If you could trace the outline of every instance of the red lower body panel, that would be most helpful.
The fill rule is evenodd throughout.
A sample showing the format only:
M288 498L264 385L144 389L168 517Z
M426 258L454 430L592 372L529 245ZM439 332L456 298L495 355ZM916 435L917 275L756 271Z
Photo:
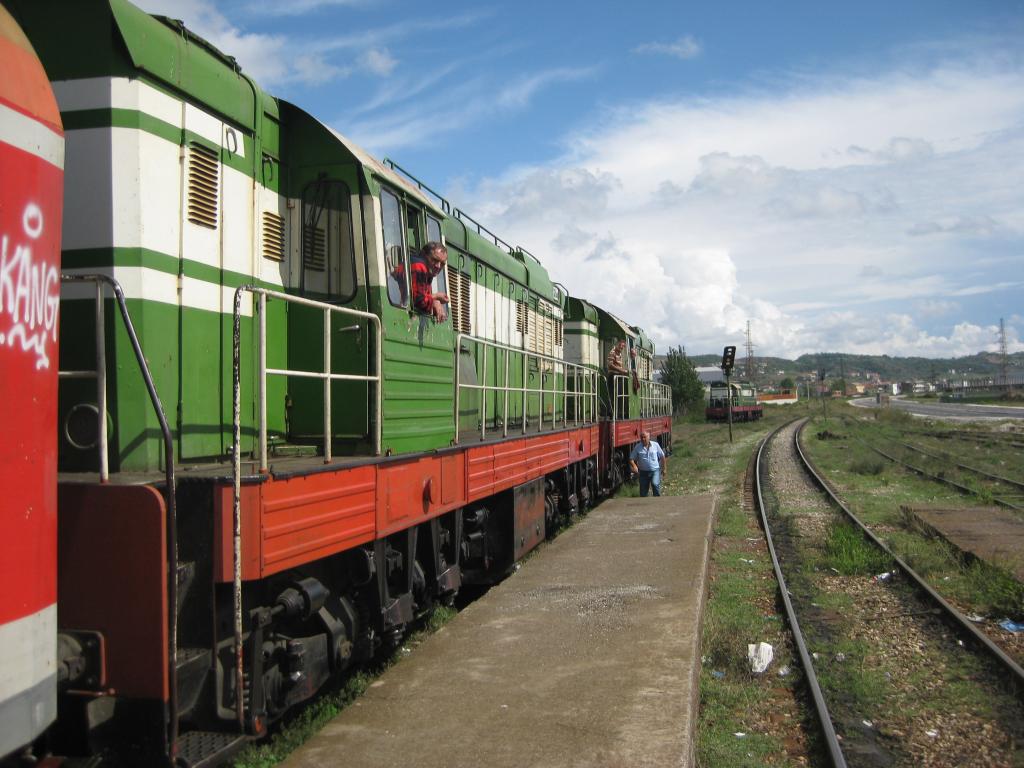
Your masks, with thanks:
M575 462L597 454L600 427L594 425L578 429L524 437L432 455L280 478L274 477L242 487L242 580L259 579L373 541L486 497L542 477ZM215 573L221 582L233 579L233 522L232 487L219 486L215 495L217 530Z
M614 431L613 446L631 445L640 441L640 431L648 431L654 438L658 435L671 432L671 416L660 416L650 418L618 421L614 422Z
M58 492L58 620L60 628L99 632L104 637L106 686L122 697L166 700L168 695L168 630L166 532L166 507L163 497L151 486L84 485L60 484Z

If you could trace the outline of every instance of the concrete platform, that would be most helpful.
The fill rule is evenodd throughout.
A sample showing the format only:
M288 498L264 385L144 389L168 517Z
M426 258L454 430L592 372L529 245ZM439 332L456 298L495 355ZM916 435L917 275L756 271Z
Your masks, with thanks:
M960 550L1012 574L1019 580L1024 581L1024 520L1017 514L1005 508L998 507L944 508L905 506L900 511L914 525L927 533L941 537Z
M611 499L526 561L520 571L490 591L373 684L367 692L282 764L291 768L321 766L421 768L486 765L490 768L538 766L691 766L698 690L700 626L714 501L712 496Z

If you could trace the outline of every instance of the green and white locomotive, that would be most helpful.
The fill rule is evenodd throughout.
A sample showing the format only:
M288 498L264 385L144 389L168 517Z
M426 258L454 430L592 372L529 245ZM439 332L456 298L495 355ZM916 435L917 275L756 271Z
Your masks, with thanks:
M671 396L652 376L653 344L640 329L567 292L530 253L506 243L392 163L380 162L296 106L265 93L232 59L172 19L150 16L124 0L5 0L39 53L57 98L67 139L60 328L58 611L63 665L76 673L64 688L55 743L68 753L90 753L124 741L143 746L138 763L192 765L230 752L349 666L400 640L408 626L467 583L499 580L564 516L581 510L620 483L625 456L643 428L670 443ZM412 263L427 242L444 242L449 260L431 287L450 298L448 317L441 322L413 307ZM605 377L604 357L620 337L635 351L628 376Z

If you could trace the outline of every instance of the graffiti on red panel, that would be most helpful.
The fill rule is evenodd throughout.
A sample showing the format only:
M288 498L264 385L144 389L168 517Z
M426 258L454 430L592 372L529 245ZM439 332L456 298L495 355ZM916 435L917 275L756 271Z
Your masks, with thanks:
M35 369L47 369L50 365L49 351L57 340L57 320L60 295L60 278L58 268L34 250L46 225L42 209L36 203L28 203L14 232L0 231L0 344L19 349L29 355L35 354Z

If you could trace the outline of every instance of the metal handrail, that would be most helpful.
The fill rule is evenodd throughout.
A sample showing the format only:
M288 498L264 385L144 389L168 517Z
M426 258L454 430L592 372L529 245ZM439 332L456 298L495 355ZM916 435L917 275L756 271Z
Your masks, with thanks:
M324 461L329 464L332 459L331 436L331 381L359 381L375 383L375 401L372 422L374 426L374 456L381 453L381 372L382 364L380 339L381 335L381 321L375 314L245 284L235 291L234 320L236 331L240 329L241 294L247 292L257 297L258 334L257 339L258 360L257 393L259 413L258 434L259 472L266 473L269 469L266 389L268 376L275 375L318 379L324 382ZM323 338L324 370L320 371L278 368L268 368L266 362L266 302L267 298L319 309L324 312L324 331ZM331 372L331 329L330 318L333 313L367 320L375 329L375 338L369 340L375 347L374 375L336 374ZM233 373L236 386L240 380L240 348L236 347L233 362ZM236 442L233 453L238 457L241 446ZM239 426L240 414L235 414L235 426Z
M451 215L467 223L467 221L476 227L477 233L482 236L486 234L493 241L495 246L504 248L512 256L516 250L513 247L465 212L458 208L454 208Z
M451 203L440 194L420 180L407 170L389 158L384 158L382 163L398 173L402 174L415 184L420 191L425 191L434 197L439 201L442 211L446 214L451 214Z
M483 356L482 385L459 382L459 366L457 362L454 373L455 395L454 405L455 427L455 443L459 441L459 423L461 395L463 389L485 392L503 392L502 437L508 436L508 407L509 393L519 393L522 398L523 411L521 425L523 434L527 432L528 398L535 393L540 396L539 409L540 427L544 424L543 408L546 395L550 395L554 406L555 398L561 394L563 403L561 423L563 427L569 426L568 407L571 398L575 406L572 422L574 426L593 423L598 415L598 372L584 365L568 362L563 359L462 333L456 335L455 348L460 355L463 341L471 341L483 347L502 352L501 363L504 370L501 384L487 384L487 355ZM513 353L522 355L522 386L509 386L509 372ZM528 364L536 359L541 376L541 387L527 387ZM487 428L487 398L482 396L480 410L481 440L485 439ZM544 374L542 363L549 363L553 386L549 388L543 386ZM557 429L557 409L552 407L551 429ZM563 378L563 387L556 386L559 373ZM568 388L571 381L574 385L573 389Z
M672 416L671 388L667 385L647 380L639 380L640 418L646 418L658 416ZM630 394L631 375L613 375L612 422L628 418L625 414L628 410Z
M166 524L166 539L168 563L167 587L168 591L168 657L169 713L166 736L166 753L173 759L176 755L179 726L178 715L177 664L177 573L178 563L176 517L176 500L173 438L165 413L128 310L122 286L114 278L100 274L71 274L61 273L61 283L90 282L95 283L95 321L96 367L94 371L58 371L58 378L71 379L93 378L97 381L98 443L101 484L109 481L108 439L106 414L107 406L105 341L104 337L105 323L103 285L111 288L155 413L158 419L164 443Z
M641 380L640 400L641 418L660 416L672 416L672 409L671 388L667 385L649 380Z
M630 377L625 375L617 375L613 375L612 418L613 423L621 419L626 419L628 414ZM621 412L622 416L618 416Z
M269 375L295 376L321 379L324 383L324 463L331 462L331 382L337 380L375 382L374 429L374 454L379 456L381 449L382 360L380 319L376 315L262 288L250 284L240 286L235 290L233 312L233 448L232 452L233 482L233 589L235 676L236 692L236 718L243 731L245 719L243 657L241 546L241 397L240 393L241 305L243 293L250 293L257 297L258 332L257 337L258 371L257 381L259 408L259 457L261 474L268 471L266 382ZM320 372L266 368L266 303L267 297L324 311L324 332L323 337L324 371ZM375 353L374 376L331 374L331 314L337 314L366 319L376 331L374 342Z

